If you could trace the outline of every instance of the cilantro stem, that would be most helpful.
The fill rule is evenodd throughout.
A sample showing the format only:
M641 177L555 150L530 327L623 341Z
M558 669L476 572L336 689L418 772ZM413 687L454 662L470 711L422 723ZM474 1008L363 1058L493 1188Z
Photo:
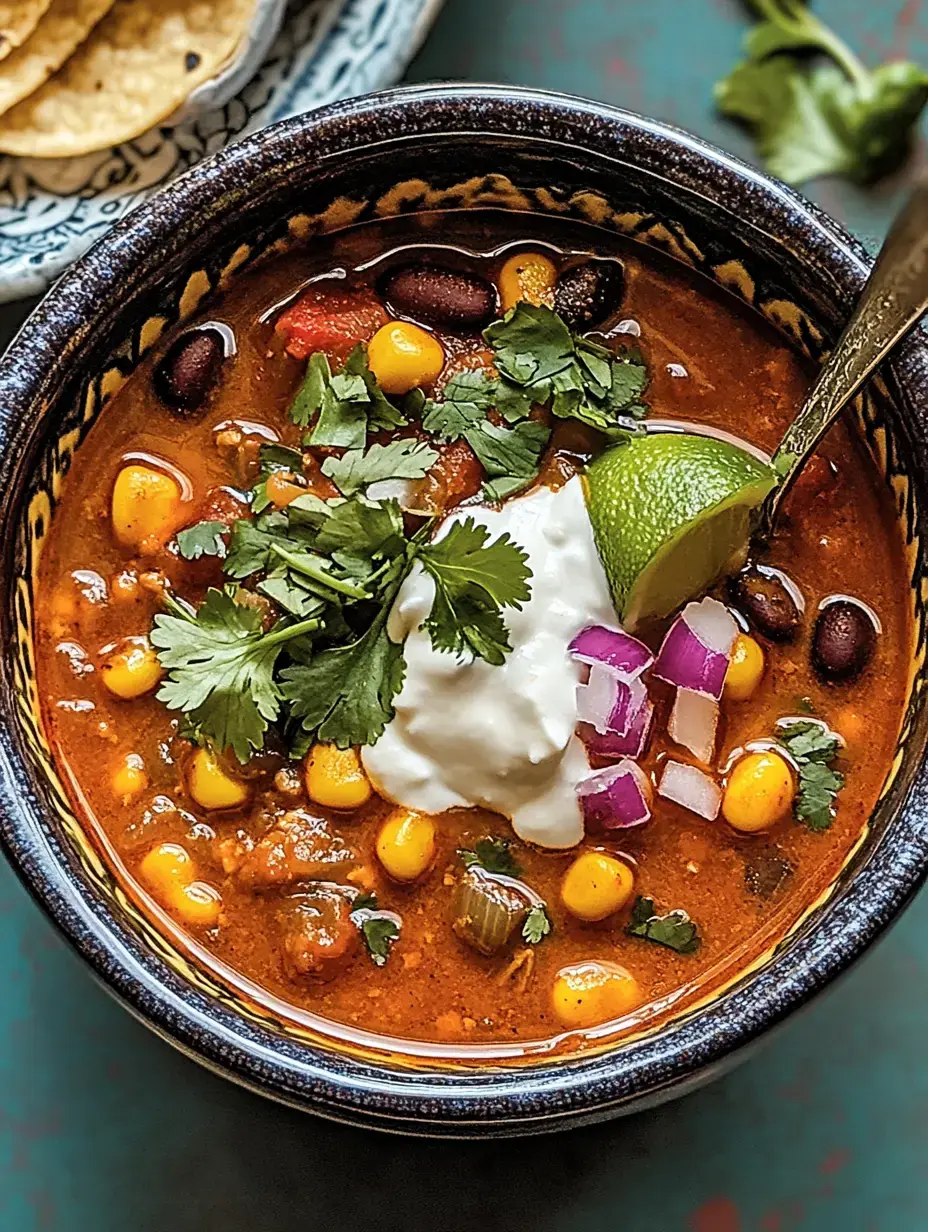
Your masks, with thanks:
M807 42L810 47L816 46L839 65L866 97L871 93L872 81L870 72L845 42L826 25L799 0L750 0L751 4L761 17Z
M294 624L280 628L266 634L261 639L261 645L262 649L288 641L305 633L314 631L322 627L322 621L317 618L309 618Z
M332 577L324 567L315 564L309 555L296 555L277 543L271 543L271 551L295 571L336 592L355 599L361 600L370 598L369 592L360 586L345 580Z

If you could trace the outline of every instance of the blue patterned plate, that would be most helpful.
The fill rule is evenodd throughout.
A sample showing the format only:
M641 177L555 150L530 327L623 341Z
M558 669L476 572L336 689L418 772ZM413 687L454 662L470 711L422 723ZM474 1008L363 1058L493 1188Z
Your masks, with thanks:
M44 292L53 279L111 226L164 183L237 138L275 121L345 97L372 91L396 82L424 38L442 0L293 0L279 34L257 74L228 104L210 113L201 113L173 128L157 128L115 148L72 159L0 158L0 303Z

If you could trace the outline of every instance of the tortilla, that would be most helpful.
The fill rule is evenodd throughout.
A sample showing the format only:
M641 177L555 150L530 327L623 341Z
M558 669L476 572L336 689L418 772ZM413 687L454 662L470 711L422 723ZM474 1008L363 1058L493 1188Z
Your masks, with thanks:
M0 115L31 94L58 70L71 54L87 37L94 26L114 4L114 0L51 0L51 4L26 42L14 50L0 66Z
M212 77L236 49L250 22L257 0L158 0L118 0L79 48L53 77L0 118L0 152L37 157L70 157L102 149L133 139L171 115L197 86Z
M49 8L51 0L0 0L0 59L6 57L24 42L33 31L44 12Z

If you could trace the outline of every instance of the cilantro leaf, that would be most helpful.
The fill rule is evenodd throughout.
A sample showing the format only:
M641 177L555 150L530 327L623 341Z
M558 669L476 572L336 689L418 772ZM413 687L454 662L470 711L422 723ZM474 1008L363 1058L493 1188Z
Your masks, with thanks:
M928 98L928 74L912 62L893 62L869 71L847 45L799 0L752 0L761 22L745 38L746 59L715 87L715 100L721 112L750 126L762 157L770 171L794 185L822 175L842 175L860 183L869 183L901 163L910 148L913 128ZM827 57L825 61L810 59L815 54Z
M791 720L778 724L778 740L797 766L799 777L798 789L794 809L795 818L816 832L830 828L834 817L836 796L845 784L844 775L830 768L830 763L839 756L843 747L840 737L823 722L815 720Z
M491 479L518 479L522 481L518 487L525 487L537 475L540 459L550 437L550 430L544 424L530 420L525 420L510 428L495 425L487 420L479 428L466 432L464 436ZM510 491L519 490L513 487Z
M289 412L292 420L297 426L306 427L310 424L313 415L321 411L326 394L331 382L331 370L328 359L322 352L310 355L304 379L290 406Z
M493 323L484 330L484 338L493 347L495 363L501 374L520 386L542 386L557 374L569 368L574 361L574 342L569 329L559 316L546 306L521 301L501 319Z
M368 430L392 429L406 424L405 415L387 399L369 368L365 346L359 343L352 351L340 372L333 376L327 357L319 351L310 356L304 380L290 407L291 418L298 426L307 427L318 416L313 427L304 439L308 445L363 450Z
M274 511L265 513L254 519L239 519L234 523L224 568L227 577L237 580L242 580L258 572L269 571L278 563L274 555L274 545L284 544L293 552L305 551L313 545L314 533L293 523L289 511Z
M487 545L487 529L468 517L453 523L444 538L419 548L418 559L435 581L435 598L425 625L436 649L460 655L466 650L492 664L500 665L511 647L500 609L509 606L519 608L531 597L527 581L530 576L526 554L505 534Z
M529 944L538 944L545 936L550 934L552 927L545 906L537 904L530 909L523 925L522 934L523 939Z
M458 854L466 868L478 865L487 871L514 877L521 876L521 869L511 853L511 841L503 838L485 837L476 842L473 849L459 849Z
M694 953L701 944L697 926L682 909L672 910L664 915L656 914L654 900L639 895L636 899L626 931L628 935L644 939L671 949L680 954Z
M393 699L402 687L405 671L402 645L391 640L386 632L386 618L397 588L397 584L368 630L358 639L348 645L326 649L313 656L308 663L295 665L282 671L282 695L290 704L292 718L301 720L303 731L315 733L318 740L344 747L375 744L393 715Z
M237 589L209 589L206 598L194 614L167 594L169 613L156 615L150 637L167 677L156 696L170 709L183 711L203 736L213 741L220 749L231 747L244 764L253 749L261 749L267 725L278 717L281 694L272 674L284 643L320 626L315 618L291 625L278 624L268 634L262 631L260 613L236 602Z
M360 921L360 929L369 954L375 965L380 967L385 965L389 957L392 944L398 940L400 933L400 927L390 915L370 915Z
M257 590L275 603L286 612L298 618L303 619L313 616L320 616L326 611L327 603L324 599L307 588L299 576L286 569L282 569L271 574L258 583Z
M496 501L528 485L537 474L541 456L550 438L550 430L542 423L524 420L509 428L492 423L486 416L493 404L495 387L482 371L460 373L446 385L443 401L428 400L424 406L423 429L443 440L463 439L469 444L491 481L499 480L498 485L488 484L484 493ZM532 409L530 401L524 411Z
M497 407L504 405L507 386L518 388L524 404L549 404L555 417L576 418L602 431L629 426L629 421L643 417L647 409L639 400L647 383L647 370L637 351L616 355L604 347L573 335L562 320L548 307L519 302L502 320L492 323L483 334L494 350L494 361L502 375L497 387Z
M358 496L332 507L330 515L319 531L315 541L316 550L325 553L344 553L371 558L391 558L405 551L406 543L403 533L402 514L396 501L368 502Z
M195 561L204 556L225 557L226 547L224 536L229 532L225 523L217 521L201 521L177 533L176 539L181 556L186 560Z
M374 483L390 479L418 479L423 477L438 459L438 453L424 442L411 438L399 438L385 445L374 443L367 450L355 449L349 450L340 458L328 457L322 465L322 472L332 479L343 495L349 496Z
M362 892L355 897L351 907L350 916L360 932L372 961L378 966L384 966L389 957L392 945L399 938L401 925L398 917L391 913L379 910L376 894L372 892Z

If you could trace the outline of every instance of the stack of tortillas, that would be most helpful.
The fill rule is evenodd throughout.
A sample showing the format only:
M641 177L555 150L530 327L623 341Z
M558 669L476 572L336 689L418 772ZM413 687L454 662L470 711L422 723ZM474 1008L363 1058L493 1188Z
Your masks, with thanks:
M235 52L249 26L257 0L0 0L0 152L35 157L70 157L106 148L135 137L170 117L197 86L215 76Z

